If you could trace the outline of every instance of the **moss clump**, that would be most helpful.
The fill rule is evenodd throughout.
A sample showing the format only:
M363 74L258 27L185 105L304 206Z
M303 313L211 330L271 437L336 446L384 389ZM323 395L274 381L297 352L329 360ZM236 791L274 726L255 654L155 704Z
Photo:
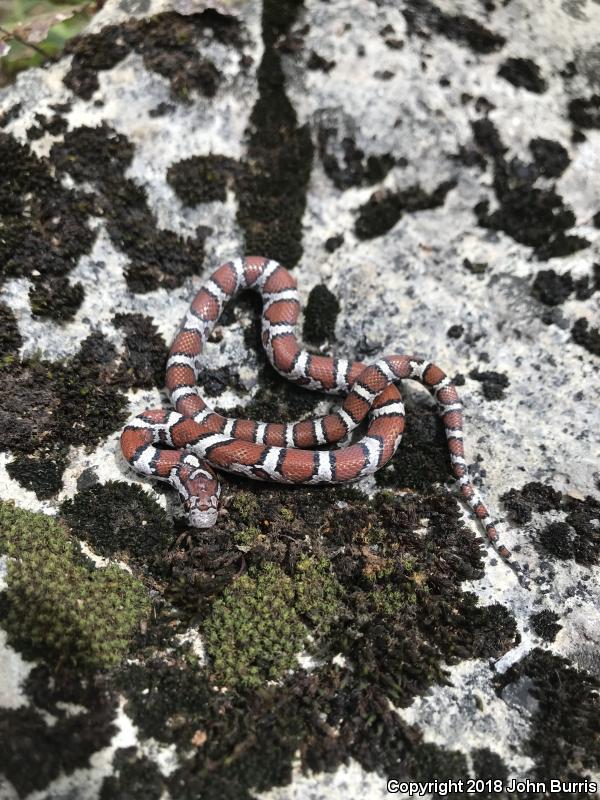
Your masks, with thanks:
M297 665L296 653L300 650L307 631L293 606L294 588L292 580L275 564L267 564L259 570L254 570L234 582L213 605L212 611L204 626L207 650L212 659L215 675L218 682L230 687L235 686L257 687L266 680L274 680L281 677L285 671Z
M80 351L66 361L50 362L35 356L24 361L15 360L0 368L4 391L0 396L0 450L11 450L15 460L8 465L9 474L27 488L35 491L40 499L52 496L59 488L69 446L93 445L120 427L127 419L126 398L114 384L117 354L115 349L101 333L92 333L82 342Z
M14 361L18 354L18 351L22 343L22 340L14 314L10 308L4 304L0 302L0 364L9 366Z
M173 536L173 523L156 502L144 492L141 487L117 481L110 481L105 484L88 487L62 504L61 513L75 534L88 541L96 552L104 556L126 553L135 558L146 559L159 555L169 544Z
M238 531L233 534L234 541L240 548L247 549L251 548L261 541L264 537L259 528L255 526L249 526Z
M45 657L52 656L60 663L68 661L87 668L110 667L120 661L138 624L149 612L150 604L143 585L131 575L113 566L102 569L93 569L81 559L65 530L57 521L44 515L21 510L3 501L0 505L0 552L8 555L7 588L8 611L4 623L12 644L40 649Z
M254 520L259 511L259 502L257 496L251 492L247 491L239 491L234 497L231 503L231 510L235 511L241 521L246 522Z
M207 156L195 156L180 161L170 167L167 173L167 181L185 205L192 207L202 203L214 201L226 201L227 185L232 185L237 165L234 159L224 156L211 154Z
M332 623L339 615L341 608L341 586L332 574L329 560L325 558L316 559L309 557L304 557L297 563L294 577L295 599L295 606L298 612L314 626L320 634L326 633Z
M304 317L303 334L305 341L315 344L321 344L335 339L335 325L340 306L336 297L324 284L319 284L312 289L309 295Z

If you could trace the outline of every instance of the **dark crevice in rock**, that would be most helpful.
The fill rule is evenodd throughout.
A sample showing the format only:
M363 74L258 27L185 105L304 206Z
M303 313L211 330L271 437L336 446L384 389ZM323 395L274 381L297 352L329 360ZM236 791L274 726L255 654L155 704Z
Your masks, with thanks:
M240 173L238 184L238 221L244 232L246 253L266 255L279 261L287 267L294 267L302 255L302 223L306 202L306 193L312 165L313 148L308 125L299 126L295 111L285 92L285 80L279 51L276 45L288 32L303 5L301 0L266 0L263 6L262 27L265 49L257 74L259 96L250 116L246 162Z

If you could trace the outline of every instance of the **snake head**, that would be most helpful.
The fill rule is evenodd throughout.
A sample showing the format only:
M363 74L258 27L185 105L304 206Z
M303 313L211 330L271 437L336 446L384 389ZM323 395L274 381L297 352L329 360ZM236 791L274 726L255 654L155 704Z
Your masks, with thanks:
M209 465L204 462L196 467L186 462L179 471L178 491L191 526L195 528L210 528L216 523L218 515L218 508L220 492L220 486L217 476Z

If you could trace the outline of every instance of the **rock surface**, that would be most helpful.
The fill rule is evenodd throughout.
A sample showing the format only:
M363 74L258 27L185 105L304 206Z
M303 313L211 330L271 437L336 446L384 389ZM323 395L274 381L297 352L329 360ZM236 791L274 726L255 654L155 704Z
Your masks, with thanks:
M154 606L124 640L123 590L105 624L115 650L60 647L21 622L17 606L40 594L16 585L14 566L32 565L24 529L40 518L0 530L0 798L263 798L387 797L386 780L510 779L581 781L600 779L599 715L600 361L600 195L599 4L590 0L549 0L545 3L424 0L197 2L109 1L58 62L26 73L0 95L0 497L24 510L58 517L74 546L68 563L95 582L117 564ZM405 385L408 413L406 437L390 466L355 488L291 491L225 478L228 512L210 533L189 533L174 495L133 475L118 452L119 430L129 416L167 402L161 390L166 350L201 281L221 262L243 252L262 252L293 268L305 306L303 338L316 351L366 360L394 352L415 352L436 361L455 379L466 409L466 450L473 474L500 520L502 537L531 577L528 591L478 538L480 532L453 495L442 430L423 391ZM204 393L217 408L270 421L322 413L332 401L292 387L270 369L258 345L257 304L250 296L227 311L205 354ZM38 574L61 627L64 608L79 599L56 593L56 561ZM580 797L581 789L565 786L561 797Z

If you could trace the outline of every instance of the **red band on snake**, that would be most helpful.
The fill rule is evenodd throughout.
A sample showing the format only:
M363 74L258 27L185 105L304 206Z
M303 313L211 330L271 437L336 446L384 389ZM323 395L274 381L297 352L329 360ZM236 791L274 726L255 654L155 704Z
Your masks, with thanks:
M166 384L174 409L145 410L125 427L120 437L123 455L138 473L168 482L178 491L192 527L209 528L217 522L220 487L214 468L244 475L252 479L294 484L334 484L352 481L377 471L391 459L400 443L404 427L404 408L397 382L408 378L419 382L431 392L444 425L453 472L461 494L483 526L488 539L503 558L510 559L509 550L498 542L498 533L487 508L471 483L464 455L462 406L455 387L439 366L411 355L388 355L371 364L312 354L301 348L293 332L300 308L295 280L285 268L273 260L254 256L229 261L216 270L196 295L172 345L167 363ZM203 400L196 385L202 348L226 304L242 289L255 289L263 298L262 341L273 367L283 376L309 389L346 396L340 408L324 416L285 424L224 417L211 409ZM341 441L368 416L368 430L363 438L345 447L327 450L313 448Z

